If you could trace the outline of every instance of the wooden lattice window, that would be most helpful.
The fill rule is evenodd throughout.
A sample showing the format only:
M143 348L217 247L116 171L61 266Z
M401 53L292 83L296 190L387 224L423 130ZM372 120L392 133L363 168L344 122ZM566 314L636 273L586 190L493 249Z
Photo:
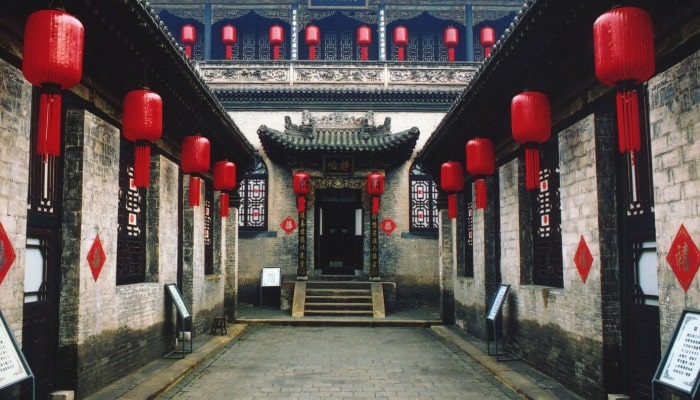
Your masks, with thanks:
M415 232L437 232L439 225L439 213L437 205L438 191L436 183L430 175L424 173L418 167L414 167L411 171L409 178L410 184L409 196L410 218L410 231Z
M133 185L134 177L134 168L133 147L131 143L122 140L121 145L119 176L118 238L117 249L117 285L145 282L146 246L146 232L145 228L146 208L146 189L138 188Z
M252 173L246 174L239 187L239 196L241 200L238 221L240 230L257 231L263 231L267 229L267 188L268 176L266 167L260 162Z

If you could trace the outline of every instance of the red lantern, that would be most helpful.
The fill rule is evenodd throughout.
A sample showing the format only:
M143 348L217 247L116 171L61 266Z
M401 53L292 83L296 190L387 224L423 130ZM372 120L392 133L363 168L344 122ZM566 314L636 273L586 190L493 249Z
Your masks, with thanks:
M37 152L42 155L60 155L60 128L62 100L59 90L72 88L81 81L84 39L84 29L79 20L63 11L54 9L34 12L26 20L24 35L24 51L22 63L22 71L25 78L34 85L43 87L40 97Z
M372 198L372 214L378 214L380 206L380 197L384 191L384 176L376 172L374 172L368 175L366 184L368 193Z
M357 42L361 49L361 60L365 62L368 58L368 46L370 46L372 42L372 35L371 30L369 26L364 25L357 28Z
M619 152L635 153L641 149L638 97L635 89L630 85L641 83L649 79L653 74L655 69L655 59L653 26L651 16L644 10L634 7L617 7L603 14L596 20L593 26L593 39L596 77L604 84L611 87L619 85L616 97L617 109Z
M214 184L214 189L221 191L220 198L220 217L229 217L229 195L227 192L235 189L236 183L236 166L233 162L226 160L215 162L213 170Z
M192 46L194 46L196 42L196 29L192 24L187 24L182 26L181 31L181 40L184 45L185 43L185 51L188 58L192 58Z
M150 164L150 144L159 140L162 134L162 98L156 93L145 88L128 92L123 101L123 134L126 139L135 143L134 186L144 188L149 186Z
M452 62L455 61L455 48L459 43L458 36L458 32L457 28L449 26L444 31L443 36L443 40L444 44L448 49L448 61Z
M404 26L399 25L394 28L393 37L393 42L396 47L398 47L398 61L404 61L405 57L405 48L408 44L408 29Z
M236 44L237 40L237 31L234 25L226 24L222 29L221 38L222 42L226 47L226 52L225 56L227 60L231 60L233 55L232 46Z
M513 139L525 145L525 155L526 189L531 190L535 189L539 187L539 174L540 168L539 151L536 145L547 142L551 135L551 119L550 104L548 98L544 93L532 91L525 91L515 96L511 102L511 122Z
M269 42L273 47L273 60L278 60L280 57L280 47L284 42L284 30L282 26L278 25L274 25L269 28Z
M305 213L305 196L310 192L311 188L311 183L309 174L303 171L297 171L293 176L293 190L297 198L297 209L299 213Z
M448 161L441 165L441 180L440 178L441 189L448 194L448 217L452 219L457 218L457 200L456 193L463 191L462 166L459 162Z
M190 174L189 193L189 206L200 206L200 178L196 175L206 173L210 167L210 143L208 139L200 135L185 137L182 144L181 155L181 167L184 173Z
M468 173L476 178L475 186L476 188L476 208L481 209L485 208L487 203L487 190L484 176L492 175L495 170L495 160L493 144L489 139L483 138L475 138L467 142L466 147L466 169Z
M309 60L315 60L316 56L316 47L320 42L320 29L316 26L311 24L306 27L305 32L305 42L309 47Z
M495 32L494 28L486 26L486 27L482 28L480 32L480 42L484 50L484 58L490 56L491 52L491 47L496 43L496 39Z

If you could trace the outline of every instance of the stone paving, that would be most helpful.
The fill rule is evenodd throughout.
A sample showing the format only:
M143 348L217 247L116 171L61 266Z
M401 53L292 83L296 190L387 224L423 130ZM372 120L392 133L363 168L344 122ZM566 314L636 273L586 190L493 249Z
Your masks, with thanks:
M516 399L523 398L498 380L473 359L441 339L428 328L410 327L327 327L271 326L253 326L201 364L172 388L157 398L162 399L329 399L371 398L376 399L459 399L463 400Z

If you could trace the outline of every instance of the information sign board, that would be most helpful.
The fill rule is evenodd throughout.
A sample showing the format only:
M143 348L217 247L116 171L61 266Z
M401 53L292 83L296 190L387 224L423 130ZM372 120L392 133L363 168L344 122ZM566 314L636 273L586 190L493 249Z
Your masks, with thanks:
M700 370L700 312L684 310L679 322L656 371L654 381L691 395L695 399L698 391L698 377Z
M0 319L2 323L0 325L0 389L4 388L29 378L34 378L29 365L21 352L13 335L1 311L0 313Z
M281 267L263 267L261 273L261 287L281 287Z
M166 287L170 296L178 311L178 312L183 319L190 317L190 313L186 305L183 300L178 288L176 284L166 284Z
M509 284L500 284L495 297L494 298L489 309L489 312L486 318L489 320L494 321L498 314L502 306L505 299L510 286Z

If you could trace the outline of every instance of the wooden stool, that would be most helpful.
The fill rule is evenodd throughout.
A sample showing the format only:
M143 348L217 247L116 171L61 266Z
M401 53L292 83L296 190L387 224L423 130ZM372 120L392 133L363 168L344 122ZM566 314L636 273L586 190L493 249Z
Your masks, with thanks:
M227 334L226 317L225 313L222 313L218 315L215 315L211 326L210 333L211 335L216 334L217 329L220 329L221 335Z

